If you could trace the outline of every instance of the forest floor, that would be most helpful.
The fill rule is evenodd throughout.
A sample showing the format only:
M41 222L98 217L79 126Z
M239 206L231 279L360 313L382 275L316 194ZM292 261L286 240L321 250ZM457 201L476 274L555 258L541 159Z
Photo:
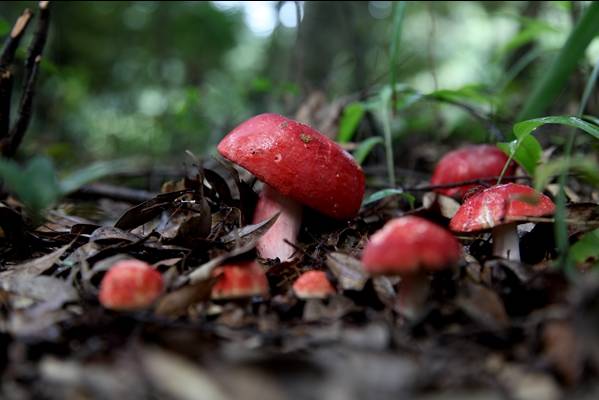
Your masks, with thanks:
M269 297L232 301L210 301L210 291L215 279L209 274L216 265L231 257L256 257L252 246L269 224L248 225L256 198L251 177L242 177L226 162L211 160L188 168L186 179L171 182L162 194L133 191L98 197L97 191L80 191L49 213L47 222L34 229L24 222L19 202L8 196L1 204L2 231L0 237L0 362L2 399L136 399L159 398L182 399L451 399L506 398L521 399L598 398L599 392L599 279L579 266L579 273L568 275L550 265L555 256L552 222L525 225L521 232L522 263L491 257L488 234L460 237L465 257L455 268L431 275L431 292L425 306L415 318L408 320L397 313L397 278L367 276L362 269L359 256L369 236L391 218L406 214L419 214L446 226L452 203L422 207L427 190L418 191L413 205L400 196L389 196L363 207L358 217L348 222L336 222L309 212L303 223L295 261L286 263L264 262L270 289ZM148 311L118 312L105 309L98 302L98 285L105 271L122 256L144 260L154 265L167 280L167 291ZM338 293L324 300L298 300L290 287L301 271L314 268L325 270ZM569 221L599 221L597 193L581 185L576 203L569 204ZM425 174L412 173L407 186L426 186ZM569 233L573 239L589 228L572 224ZM121 200L132 193L139 195L129 202ZM376 187L375 173L367 182Z

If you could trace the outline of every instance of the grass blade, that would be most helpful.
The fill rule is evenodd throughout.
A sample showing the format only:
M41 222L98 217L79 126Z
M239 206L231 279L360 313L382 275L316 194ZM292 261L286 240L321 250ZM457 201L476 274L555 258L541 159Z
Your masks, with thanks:
M517 117L518 121L534 118L540 116L559 94L562 90L571 74L585 54L585 51L589 44L599 33L599 2L591 2L584 14L569 36L566 42L552 63L544 74L540 75L540 79L536 83L531 95L528 99L523 108Z

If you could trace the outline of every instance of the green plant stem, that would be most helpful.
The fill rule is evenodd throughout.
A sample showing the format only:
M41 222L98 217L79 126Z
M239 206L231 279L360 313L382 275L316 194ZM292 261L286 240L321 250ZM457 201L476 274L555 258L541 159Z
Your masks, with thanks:
M383 101L382 114L383 131L385 142L386 159L388 174L389 183L389 187L391 188L395 187L396 181L395 174L394 159L392 143L391 122L391 114L390 109L392 105L385 101Z
M403 23L407 2L403 1L399 1L393 8L393 33L390 51L390 82L392 93L392 106L395 110L396 99L397 68L398 64L399 48Z
M564 188L567 182L567 175L568 171L565 167L558 178L559 190L556 199L556 210L555 235L557 248L559 252L559 264L566 271L570 273L574 272L573 263L569 255L569 243L566 219L566 197ZM592 91L595 86L599 72L599 60L598 60L586 85L578 110L577 116L582 117ZM565 150L565 155L566 163L570 163L576 137L576 129L571 129Z

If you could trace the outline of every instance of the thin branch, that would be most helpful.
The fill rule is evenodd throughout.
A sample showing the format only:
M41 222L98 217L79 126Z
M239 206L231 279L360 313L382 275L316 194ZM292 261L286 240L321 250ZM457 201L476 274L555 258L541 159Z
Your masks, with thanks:
M32 43L29 48L28 55L25 64L26 71L23 92L20 104L17 121L11 129L7 143L0 143L2 154L6 157L12 157L16 152L25 134L31 119L35 89L35 85L43 52L47 39L50 14L49 5L49 1L40 1L39 5L40 11L40 15L37 24L37 28Z
M11 66L14 60L15 55L21 39L33 15L34 14L27 8L17 20L10 34L5 41L4 47L0 56L0 139L8 137L10 126L10 111L13 82L13 75L11 70Z
M480 179L473 179L462 181L444 184L422 186L418 187L406 187L401 189L408 192L413 191L429 191L439 189L443 189L452 188L470 185L479 185L488 187L493 186L499 177L495 176L493 177L484 178ZM526 180L532 180L532 178L524 176L504 176L503 180L507 181Z
M2 53L0 56L0 68L5 69L13 62L17 48L18 48L20 41L33 15L32 11L28 9L25 9L20 17L16 21L10 34L6 40Z
M9 158L14 156L24 136L29 124L31 117L33 105L33 99L35 92L35 84L39 67L39 63L41 62L41 56L38 56L30 73L30 78L26 83L23 95L22 95L18 118L11 130L7 141L0 144L3 156Z

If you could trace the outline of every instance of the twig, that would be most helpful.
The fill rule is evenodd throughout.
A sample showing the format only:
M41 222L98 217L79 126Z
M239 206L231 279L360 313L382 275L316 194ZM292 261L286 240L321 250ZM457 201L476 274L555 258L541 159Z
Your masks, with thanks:
M28 56L25 63L26 72L23 91L18 114L18 119L10 131L8 142L2 145L2 154L6 157L12 157L16 152L23 138L31 120L33 100L35 93L35 85L44 47L47 40L50 13L49 10L49 1L40 1L39 5L40 9L40 16L38 20L37 27L31 46L29 48Z
M28 9L25 9L22 14L17 20L6 41L1 55L0 56L0 67L5 68L9 66L13 62L15 54L21 39L33 15L32 11Z
M99 183L94 183L92 184L85 185L70 195L70 197L82 197L105 198L117 201L124 201L135 204L151 200L156 196L156 193L149 192L144 190L130 189L132 188Z
M13 83L13 75L11 70L11 66L21 39L33 15L34 14L27 8L17 20L10 34L6 40L4 47L0 56L0 139L6 138L9 134L10 122L10 112L11 98Z
M497 176L491 176L493 177L474 179L468 180L444 184L422 186L418 187L409 187L401 188L405 191L429 191L437 189L444 189L476 184L484 186L491 186L496 182L499 177ZM511 181L522 180L526 180L530 181L533 178L524 176L504 176L502 180Z

